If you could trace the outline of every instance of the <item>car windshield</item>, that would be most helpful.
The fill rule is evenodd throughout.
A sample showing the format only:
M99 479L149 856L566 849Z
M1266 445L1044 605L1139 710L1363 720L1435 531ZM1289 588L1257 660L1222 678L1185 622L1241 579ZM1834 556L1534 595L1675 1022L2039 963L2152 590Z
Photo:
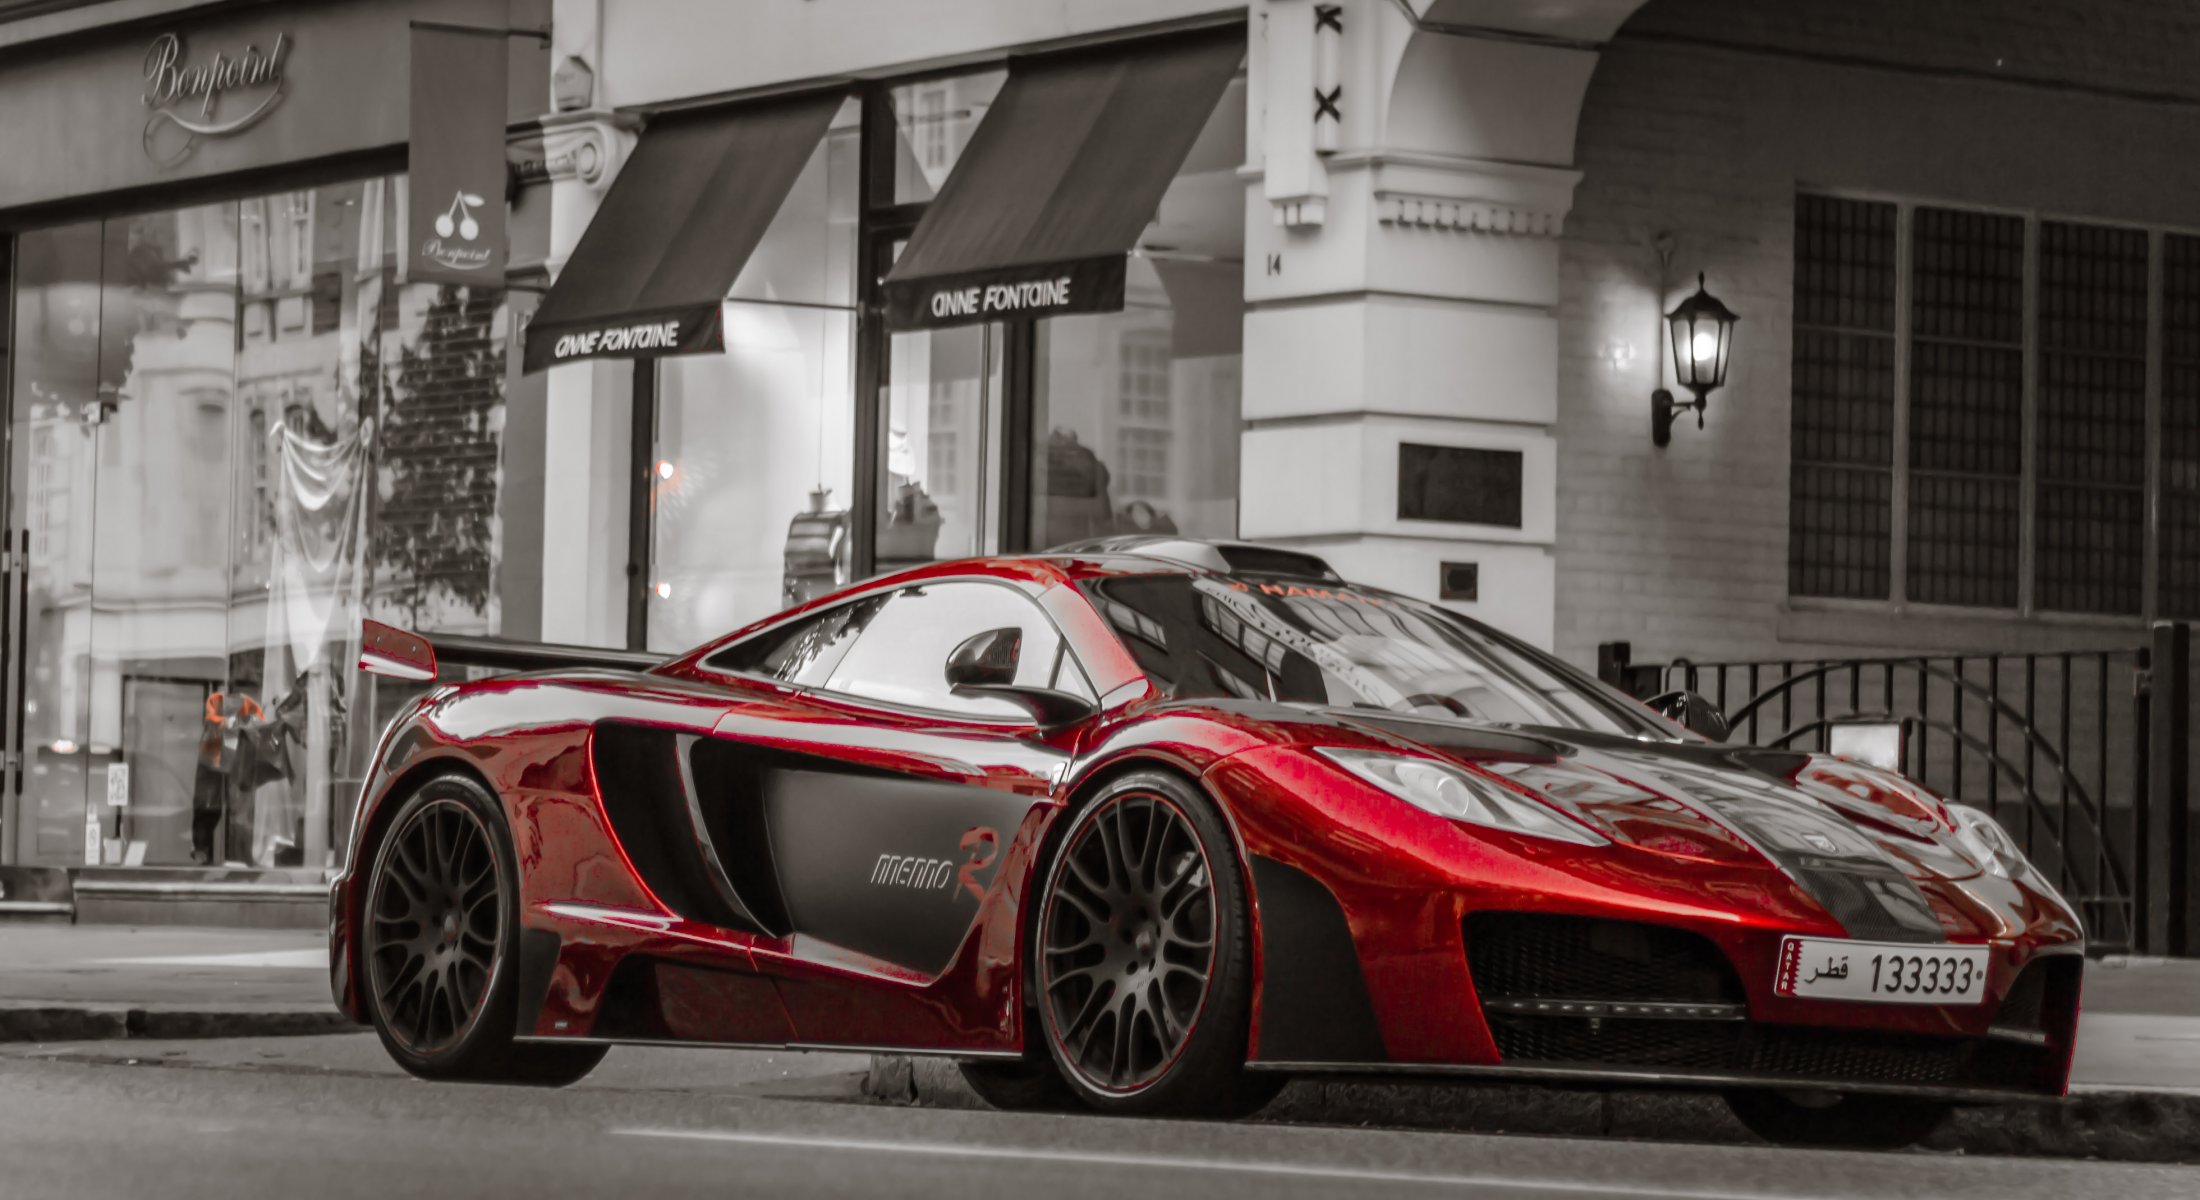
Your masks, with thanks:
M1395 595L1311 583L1185 575L1150 575L1089 580L1082 587L1156 686L1179 698L1239 698L1449 716L1485 722L1671 738L1675 730L1620 693L1541 652L1442 608Z

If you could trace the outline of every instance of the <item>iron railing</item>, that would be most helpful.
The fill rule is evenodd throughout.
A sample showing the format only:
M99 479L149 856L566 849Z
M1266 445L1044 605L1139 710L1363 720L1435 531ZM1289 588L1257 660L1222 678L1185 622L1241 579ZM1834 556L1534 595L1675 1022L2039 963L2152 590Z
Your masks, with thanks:
M1905 772L1946 796L1992 813L2080 913L2096 952L2200 953L2200 917L2192 916L2195 833L2183 799L2192 756L2189 718L2153 711L2156 693L2185 695L2191 666L2179 626L2163 625L2150 644L2084 651L1668 663L1643 667L1628 663L1625 643L1609 643L1600 654L1601 674L1640 695L1683 688L1706 697L1730 718L1733 742L1826 752L1835 725L1845 721L1900 721L1905 728Z

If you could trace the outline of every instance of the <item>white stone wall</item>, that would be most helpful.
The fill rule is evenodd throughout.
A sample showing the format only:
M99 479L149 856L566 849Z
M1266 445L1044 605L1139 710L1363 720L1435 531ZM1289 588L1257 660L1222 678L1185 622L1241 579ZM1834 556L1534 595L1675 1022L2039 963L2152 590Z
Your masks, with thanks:
M555 30L559 43L593 48L605 104L616 107L655 104L767 87L788 82L878 73L897 74L967 62L996 61L1003 52L1245 10L1243 0L738 0L560 0ZM568 20L567 7L598 10L592 21Z
M1575 164L1583 173L1563 237L1558 349L1556 647L1573 662L1593 665L1598 642L1632 640L1637 660L1796 656L1827 650L2101 647L2137 643L2139 623L1918 612L1787 599L1787 549L1793 197L1798 187L1835 188L2094 219L2199 227L2200 87L2188 67L2200 45L2200 9L2123 0L2079 7L1998 0L1948 7L1887 0L1652 0L1604 50L1581 113ZM1656 382L1658 314L1692 288L1697 271L1741 317L1728 387L1714 394L1704 430L1684 416L1666 450L1651 447L1648 397ZM1653 237L1674 234L1676 250L1662 297ZM1614 347L1632 350L1632 360L1615 366Z

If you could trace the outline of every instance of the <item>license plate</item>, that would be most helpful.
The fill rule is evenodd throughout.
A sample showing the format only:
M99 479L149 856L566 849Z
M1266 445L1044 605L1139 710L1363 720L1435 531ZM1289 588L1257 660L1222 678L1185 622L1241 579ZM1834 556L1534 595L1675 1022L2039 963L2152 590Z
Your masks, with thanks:
M1787 937L1783 943L1776 983L1776 994L1806 998L1917 1004L1965 1004L1983 1001L1990 953L1986 946L1931 946L1873 943L1834 939Z

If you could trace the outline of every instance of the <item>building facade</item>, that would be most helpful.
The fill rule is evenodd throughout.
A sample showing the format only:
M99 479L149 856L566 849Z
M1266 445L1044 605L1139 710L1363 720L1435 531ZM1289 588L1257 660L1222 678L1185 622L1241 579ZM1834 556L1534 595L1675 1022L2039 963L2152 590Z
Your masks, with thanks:
M227 887L267 902L261 919L301 920L317 901L380 721L400 698L357 674L354 627L365 614L493 634L512 585L504 576L506 516L540 504L514 500L504 463L509 384L527 385L503 349L546 278L547 208L514 189L510 286L451 287L421 280L408 254L405 58L413 19L456 14L459 6L334 3L311 5L10 5L0 11L0 111L5 111L8 315L0 351L8 405L5 788L0 884L37 895L40 869L83 867L79 911L171 898L198 915ZM515 155L524 156L547 86L547 37L514 39L506 64ZM492 2L469 14L485 26L548 28L549 7Z
M342 842L346 788L393 697L349 671L345 639L361 617L530 640L677 650L841 583L909 563L1141 531L1261 538L1319 550L1348 576L1447 603L1587 666L1615 639L1646 660L2039 652L2137 645L2151 620L2200 618L2200 217L2190 214L2200 99L2182 64L2200 44L2200 18L2134 2L2062 11L1999 0L1928 12L1882 0L1591 0L1560 6L1497 0L758 0L491 0L432 18L517 31L509 111L511 269L500 289L413 283L405 265L406 120L397 38L426 5L0 2L0 88L14 113L121 108L96 156L43 120L0 128L13 164L0 193L9 257L10 754L4 867L218 865L318 878ZM151 93L167 35L182 64L286 46L278 104L235 134L193 136ZM1738 314L1727 382L1655 447L1650 396L1675 378L1662 317L1702 281ZM387 56L323 57L348 37L381 39ZM282 769L239 764L274 735Z

